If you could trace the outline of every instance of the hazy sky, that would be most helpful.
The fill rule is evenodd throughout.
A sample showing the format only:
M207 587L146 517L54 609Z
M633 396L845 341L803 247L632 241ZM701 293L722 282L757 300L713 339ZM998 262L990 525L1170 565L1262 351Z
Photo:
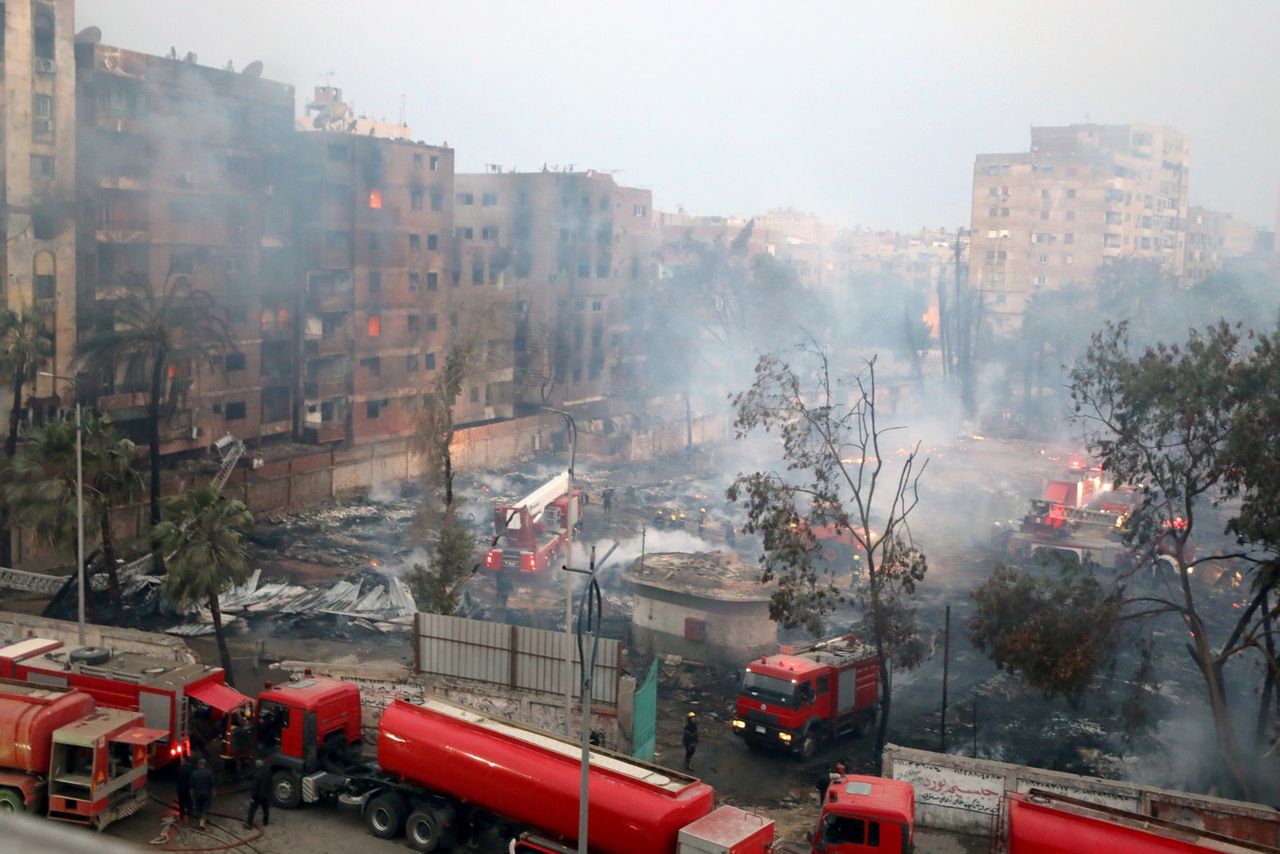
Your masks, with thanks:
M815 212L837 221L899 228L967 224L974 154L1026 150L1030 125L1144 120L1170 125L1191 135L1191 203L1232 211L1240 218L1274 228L1280 184L1280 8L1278 0L988 0L921 2L846 0L823 3L703 2L651 0L437 2L421 0L77 0L77 27L99 25L106 43L153 53L196 51L202 64L265 62L265 77L295 84L301 102L329 73L358 112L396 120L402 100L416 137L455 147L459 171L479 171L486 162L533 171L546 163L619 171L619 182L652 188L657 208L744 215L782 205Z

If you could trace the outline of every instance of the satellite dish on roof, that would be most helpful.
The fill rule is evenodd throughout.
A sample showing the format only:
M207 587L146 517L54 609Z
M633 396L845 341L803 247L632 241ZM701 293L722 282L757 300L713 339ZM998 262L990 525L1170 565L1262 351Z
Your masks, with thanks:
M241 72L243 76L255 79L261 77L264 68L262 61L255 60L246 66Z
M74 42L78 44L99 44L103 34L98 26L90 26L83 29L75 35Z

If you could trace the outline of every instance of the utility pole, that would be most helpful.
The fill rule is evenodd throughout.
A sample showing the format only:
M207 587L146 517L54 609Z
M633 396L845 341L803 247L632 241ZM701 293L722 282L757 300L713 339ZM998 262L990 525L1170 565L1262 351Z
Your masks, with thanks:
M567 565L563 568L566 573L581 573L589 576L580 600L576 635L581 669L580 681L582 704L580 743L580 772L578 854L588 854L590 755L590 719L593 675L597 656L603 613L603 600L597 578L598 571L618 547L616 541L597 564L595 550L592 546L589 569L584 571ZM591 645L588 651L586 640L591 635Z
M570 574L564 573L565 593L565 623L564 660L562 668L562 675L565 691L565 736L571 738L573 692L572 688L573 664L573 586ZM548 407L541 407L546 411L561 415L566 421L569 444L569 456L567 498L567 526L565 566L572 566L573 558L573 543L574 527L577 521L577 503L574 498L574 467L576 451L576 424L572 416L565 411Z
M950 627L950 619L951 609L949 604L945 606L944 629L944 654L941 713L940 736L940 752L946 753L947 747L947 716L949 667Z

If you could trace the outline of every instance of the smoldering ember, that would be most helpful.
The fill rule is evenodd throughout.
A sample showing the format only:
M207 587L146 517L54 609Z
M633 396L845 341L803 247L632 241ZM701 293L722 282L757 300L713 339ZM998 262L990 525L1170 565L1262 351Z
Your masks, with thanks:
M638 854L897 852L1280 851L1280 465L1280 256L1275 225L1280 160L1262 156L1280 112L1242 93L1279 68L1280 16L1136 1L1099 18L1053 1L1029 15L851 4L706 14L708 7L543 4L483 11L466 4L182 4L145 0L2 1L4 217L0 227L0 410L8 414L0 472L0 801L7 851L445 851Z

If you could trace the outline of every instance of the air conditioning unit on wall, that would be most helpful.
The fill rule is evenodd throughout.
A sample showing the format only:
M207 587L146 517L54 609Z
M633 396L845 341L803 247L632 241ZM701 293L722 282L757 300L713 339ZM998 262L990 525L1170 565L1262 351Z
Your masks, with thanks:
M56 62L51 59L37 57L34 60L34 66L37 73L48 74L56 74Z

